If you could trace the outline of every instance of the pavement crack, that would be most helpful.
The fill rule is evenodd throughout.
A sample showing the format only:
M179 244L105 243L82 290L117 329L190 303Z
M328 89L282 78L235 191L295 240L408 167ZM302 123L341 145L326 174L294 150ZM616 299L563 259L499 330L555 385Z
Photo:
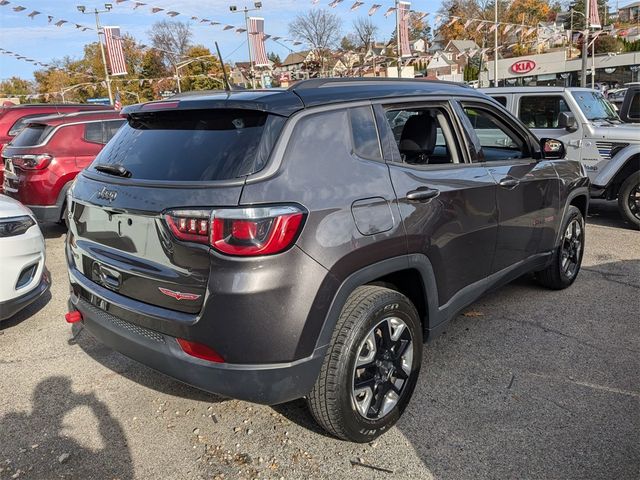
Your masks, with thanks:
M610 282L615 283L627 286L636 289L640 289L640 285L638 285L628 282L618 280L611 277L626 277L626 274L621 274L609 272L587 267L582 267L582 271L583 270L601 275L604 279Z
M598 350L603 350L603 345L596 345L589 342L583 340L575 336L568 334L556 329L549 327L543 325L532 321L516 319L503 316L497 318L516 323L532 326L539 329L543 330L545 332L549 332L562 337L570 339L581 345L589 347ZM618 345L615 349L619 349L621 348L632 353L640 353L640 352L623 346Z

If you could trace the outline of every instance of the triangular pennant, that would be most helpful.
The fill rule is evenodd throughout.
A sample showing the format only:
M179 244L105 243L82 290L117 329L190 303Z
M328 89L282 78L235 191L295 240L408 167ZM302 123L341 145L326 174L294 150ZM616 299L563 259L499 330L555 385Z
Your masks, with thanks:
M33 11L29 14L28 13L28 17L32 19L36 16L40 14L41 12L35 10Z
M15 6L17 7L13 7L13 9L15 12L19 12L27 9L25 8L27 7L19 6Z
M381 4L373 4L369 10L368 13L369 17L370 16L374 15L382 6Z
M69 23L65 20L60 20L54 24L56 25L54 26L60 27L66 23Z

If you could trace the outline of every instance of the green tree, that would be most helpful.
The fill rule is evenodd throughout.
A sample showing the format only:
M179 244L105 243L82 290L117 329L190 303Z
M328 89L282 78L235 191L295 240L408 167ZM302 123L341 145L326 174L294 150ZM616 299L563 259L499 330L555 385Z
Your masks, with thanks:
M573 15L573 31L584 30L585 24L584 14L586 9L585 0L575 0L568 5L570 10L572 9L576 12L580 12ZM609 17L607 10L607 0L598 0L598 9L600 21L603 27L611 23ZM568 15L565 21L565 28L569 29L571 24L570 14Z
M181 70L181 86L183 91L196 90L206 90L219 89L223 87L222 80L222 72L219 60L212 54L210 50L202 45L197 45L189 48L186 52L186 57L183 62L191 61L188 59L195 59Z
M272 52L268 54L268 59L275 64L273 65L275 66L280 66L282 63L281 57L277 54L273 52Z

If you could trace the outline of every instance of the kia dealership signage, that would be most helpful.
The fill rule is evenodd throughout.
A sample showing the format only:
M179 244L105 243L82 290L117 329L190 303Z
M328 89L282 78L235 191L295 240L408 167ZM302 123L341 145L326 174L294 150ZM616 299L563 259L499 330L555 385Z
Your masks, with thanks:
M510 68L511 72L518 74L525 74L530 72L534 70L537 64L532 60L522 60L512 64Z

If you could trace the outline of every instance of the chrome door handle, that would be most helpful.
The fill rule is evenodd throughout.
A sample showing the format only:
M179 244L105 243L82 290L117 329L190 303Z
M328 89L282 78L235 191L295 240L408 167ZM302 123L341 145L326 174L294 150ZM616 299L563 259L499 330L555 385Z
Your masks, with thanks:
M505 177L498 182L500 186L511 189L512 188L514 188L519 185L520 181L519 180L512 177Z
M415 190L411 191L406 194L406 198L410 201L414 201L419 202L428 200L435 197L439 194L439 190L426 187L420 187Z

